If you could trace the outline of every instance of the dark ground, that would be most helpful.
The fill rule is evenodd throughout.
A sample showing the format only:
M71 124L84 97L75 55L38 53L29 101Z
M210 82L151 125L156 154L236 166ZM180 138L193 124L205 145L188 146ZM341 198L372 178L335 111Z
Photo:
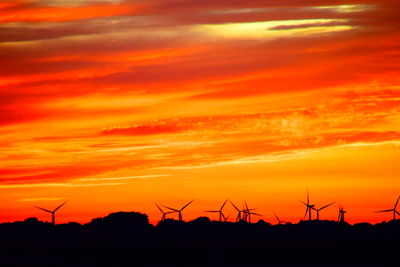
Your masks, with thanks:
M106 217L95 219L91 223L83 225L72 223L54 226L31 218L22 222L6 223L0 225L0 266L283 266L400 266L399 247L400 221L393 221L376 225L364 224L348 225L330 221L307 221L296 224L277 225L273 226L262 221L253 224L245 223L230 223L210 222L208 218L202 217L187 223L170 220L164 221L156 227L149 224L146 215L138 213L114 213Z

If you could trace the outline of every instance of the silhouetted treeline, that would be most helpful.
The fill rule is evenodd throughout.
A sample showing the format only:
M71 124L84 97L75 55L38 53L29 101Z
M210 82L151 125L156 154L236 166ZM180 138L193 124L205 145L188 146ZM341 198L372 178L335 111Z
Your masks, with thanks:
M167 219L154 226L149 223L147 215L134 212L117 212L102 218L97 218L86 224L71 223L56 225L39 221L35 218L30 218L24 221L0 224L0 266L390 266L398 266L397 254L400 235L400 221L392 221L374 225L363 223L352 225L330 221L304 221L297 224L273 225L261 220L255 223L238 222L240 223L210 221L206 216L189 222L178 221Z

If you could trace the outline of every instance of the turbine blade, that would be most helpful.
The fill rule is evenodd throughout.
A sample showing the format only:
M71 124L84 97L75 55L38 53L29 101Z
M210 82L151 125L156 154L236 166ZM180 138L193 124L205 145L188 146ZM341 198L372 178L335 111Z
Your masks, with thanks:
M234 208L239 212L240 211L236 205L234 204L232 203L234 202L229 201Z
M58 206L53 212L55 212L67 203L69 201L65 201L65 202Z
M224 212L220 212L221 215L224 220L225 222L226 220L226 216L222 213Z
M214 213L218 212L219 213L221 211L203 211L206 212Z
M263 216L261 214L249 212L248 214L259 216Z
M275 217L280 223L280 220L276 213L274 212Z
M386 210L377 211L374 213L388 212L394 211L392 210L394 209L390 209Z
M324 209L335 203L336 202L333 202L329 204L324 206L319 209L320 210Z
M395 211L398 204L400 197L400 196L399 196L395 204L394 209Z
M224 207L228 200L229 199L226 199L220 209L220 211L222 211Z
M309 206L310 201L309 203L309 192L307 187L307 203Z
M237 222L241 220L242 218L240 213L239 211L237 216L236 219Z
M249 209L246 201L244 201L246 210L249 211Z
M35 207L46 212L51 213L53 212L51 211L37 206L33 206Z
M229 218L231 215L230 213L228 216L224 218L225 223Z
M164 207L175 212L179 212L179 210L169 207L165 206L162 207Z
M194 199L192 200L182 207L180 211L182 211L194 201Z
M304 219L307 215L309 211L309 207L307 206L305 214L303 218Z
M154 203L161 213L165 213L164 212L155 201Z

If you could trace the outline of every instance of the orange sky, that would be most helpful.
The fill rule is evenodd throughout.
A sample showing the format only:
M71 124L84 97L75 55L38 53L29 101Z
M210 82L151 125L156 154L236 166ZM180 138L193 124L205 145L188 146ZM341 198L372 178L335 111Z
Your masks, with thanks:
M317 206L335 201L344 205L349 222L367 221L374 222L390 219L390 214L375 214L375 210L391 208L400 192L400 26L398 1L379 0L341 1L255 1L105 0L92 1L86 0L5 0L0 5L0 221L20 220L34 216L47 221L50 217L32 206L55 207L64 200L70 200L58 216L60 222L75 221L82 222L120 210L146 212L153 223L161 217L153 202L176 207L195 199L184 215L185 220L207 215L201 211L218 208L227 197L241 206L245 199L267 221L274 222L273 211L277 212L283 220L297 222L305 213L300 200L305 200L307 186L312 200ZM337 219L336 204L320 216L326 219ZM228 207L225 215L235 216L233 208Z

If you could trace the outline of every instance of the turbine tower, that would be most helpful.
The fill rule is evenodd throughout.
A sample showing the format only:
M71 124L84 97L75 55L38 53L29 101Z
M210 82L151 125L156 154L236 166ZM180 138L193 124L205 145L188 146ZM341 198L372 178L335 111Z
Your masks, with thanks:
M46 212L51 213L52 217L52 224L55 225L56 223L55 217L55 213L63 206L69 201L66 201L60 205L53 210L52 211L47 209L42 208L37 206L33 206L41 210Z
M227 198L224 203L222 205L219 210L212 210L206 211L204 212L215 213L219 213L219 222L226 221L227 219L223 213L223 209L225 205L228 200Z
M309 193L307 189L307 203L302 201L301 201L306 207L306 211L304 216L303 219L306 218L306 217L308 213L308 220L311 221L312 219L312 210L314 209L315 205L311 204L310 203L309 197Z
M348 212L344 210L343 206L339 205L339 209L338 222L343 223L345 222L345 213L346 213Z
M191 200L191 201L184 205L181 209L177 209L165 206L162 206L174 212L178 213L178 219L179 221L183 221L182 211L194 201L195 200Z
M252 212L252 211L256 209L249 209L247 204L245 200L245 206L243 210L242 211L244 215L243 218L246 222L246 219L248 223L251 223L251 215L259 216L263 216L260 214Z
M324 209L335 203L336 202L333 202L329 204L322 207L318 209L314 207L312 209L316 211L316 217L317 215L316 219L319 220L319 212Z
M166 215L169 214L174 213L174 211L170 211L166 212L163 210L161 208L156 202L155 204L158 209L162 214L161 220L159 221L164 221L166 219Z
M243 220L242 216L242 212L244 212L238 208L233 202L229 201L234 208L235 208L238 213L236 218L236 222L242 221Z
M400 213L396 210L400 197L400 196L399 196L393 208L393 209L382 210L380 211L376 211L376 213L387 212L392 212L393 220L396 220L396 214L399 215L400 215Z

